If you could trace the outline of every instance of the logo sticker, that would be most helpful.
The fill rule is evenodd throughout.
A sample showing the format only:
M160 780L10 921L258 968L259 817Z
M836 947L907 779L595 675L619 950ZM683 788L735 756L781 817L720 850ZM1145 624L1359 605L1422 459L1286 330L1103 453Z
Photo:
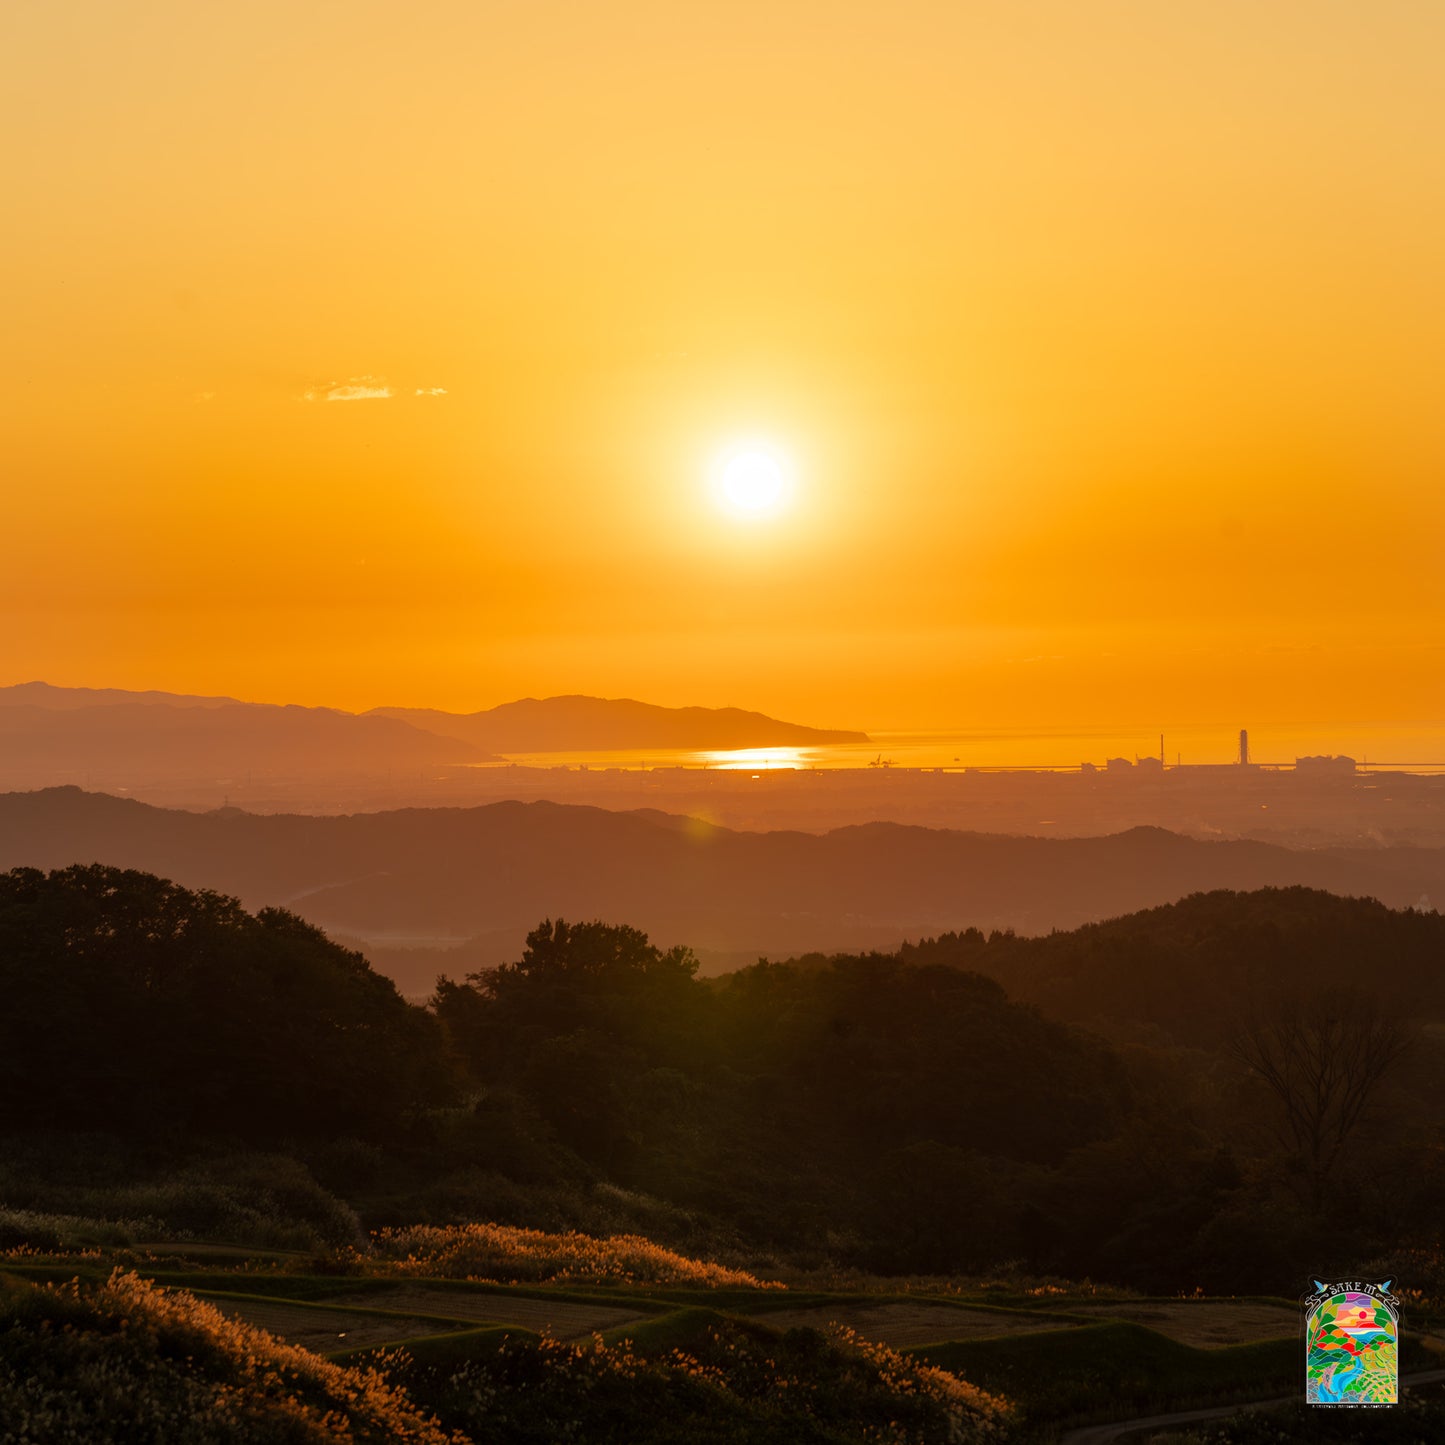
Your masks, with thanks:
M1397 1404L1399 1397L1398 1362L1398 1298L1390 1292L1391 1280L1377 1284L1358 1281L1325 1282L1314 1280L1314 1292L1305 1297L1306 1400L1308 1404L1329 1407L1379 1408Z

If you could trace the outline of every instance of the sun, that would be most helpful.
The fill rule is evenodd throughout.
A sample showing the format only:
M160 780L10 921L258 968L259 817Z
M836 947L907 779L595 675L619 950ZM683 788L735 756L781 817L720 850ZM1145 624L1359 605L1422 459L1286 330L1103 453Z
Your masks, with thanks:
M744 519L761 519L780 513L789 504L794 482L794 469L790 458L782 449L768 442L744 441L730 446L717 454L710 469L713 495L720 506L731 515Z

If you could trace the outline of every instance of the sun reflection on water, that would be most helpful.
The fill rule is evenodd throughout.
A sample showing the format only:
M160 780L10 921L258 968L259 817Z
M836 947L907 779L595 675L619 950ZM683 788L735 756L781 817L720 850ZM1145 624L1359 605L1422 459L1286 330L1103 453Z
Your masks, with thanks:
M701 753L700 757L707 767L725 770L799 769L808 765L803 750L791 747L765 747L758 748L709 751Z

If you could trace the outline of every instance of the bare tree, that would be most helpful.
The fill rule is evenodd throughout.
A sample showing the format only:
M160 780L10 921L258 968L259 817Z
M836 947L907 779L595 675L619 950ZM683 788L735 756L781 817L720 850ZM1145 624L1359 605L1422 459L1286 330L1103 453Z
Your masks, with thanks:
M1382 1014L1366 994L1342 989L1278 1007L1239 1028L1229 1044L1230 1052L1263 1080L1283 1108L1283 1134L1301 1168L1311 1209L1319 1211L1330 1176L1379 1087L1409 1043L1410 1033L1401 1023Z

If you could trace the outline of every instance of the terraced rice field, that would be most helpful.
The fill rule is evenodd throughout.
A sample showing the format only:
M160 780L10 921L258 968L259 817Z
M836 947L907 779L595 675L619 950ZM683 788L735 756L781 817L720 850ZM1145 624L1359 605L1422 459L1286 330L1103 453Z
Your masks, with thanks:
M1285 1306L1248 1301L1147 1301L1072 1305L1072 1312L1140 1323L1170 1338L1193 1347L1216 1347L1295 1336L1303 1328L1300 1313Z
M472 1323L513 1325L564 1340L589 1336L594 1332L608 1330L646 1316L635 1310L597 1304L505 1294L430 1290L422 1287L405 1286L349 1295L325 1302L338 1308L353 1307L446 1316Z
M934 1303L893 1302L874 1304L843 1302L823 1306L759 1313L754 1318L778 1330L800 1326L823 1330L833 1321L848 1327L865 1337L899 1349L938 1342L1033 1332L1061 1328L1061 1322L1054 1320L1032 1320L1026 1315L960 1308Z
M418 1336L442 1333L468 1328L466 1323L401 1315L374 1314L266 1299L246 1300L207 1298L208 1302L228 1317L263 1328L283 1340L323 1354L343 1349L380 1345Z

